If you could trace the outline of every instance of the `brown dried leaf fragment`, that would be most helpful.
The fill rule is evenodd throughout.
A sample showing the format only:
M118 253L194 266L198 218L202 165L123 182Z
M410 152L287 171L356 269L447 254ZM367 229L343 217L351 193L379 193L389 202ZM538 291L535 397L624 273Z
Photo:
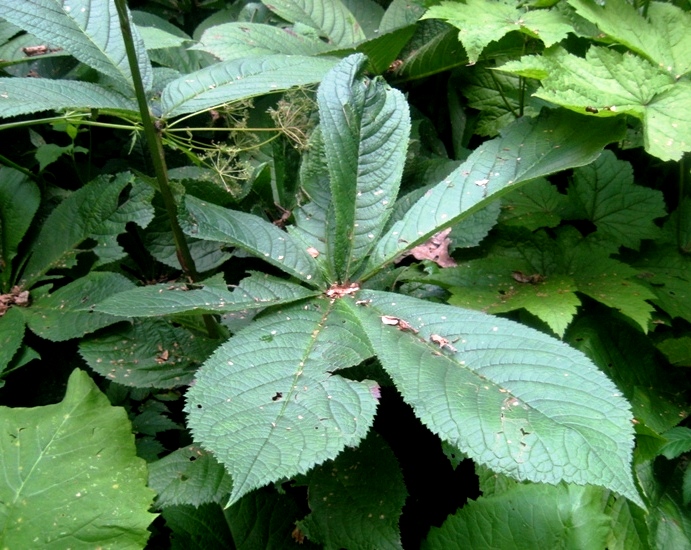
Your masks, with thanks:
M333 284L326 292L326 296L333 299L340 298L348 295L352 295L359 291L360 287L358 283L345 283L341 285L337 284Z
M4 315L9 308L14 305L22 307L28 306L29 302L29 291L24 290L19 286L14 286L9 293L0 295L0 317Z
M457 264L453 258L449 255L449 248L451 241L448 237L452 228L449 228L434 235L426 242L411 249L407 255L411 255L418 260L431 260L441 267L455 267Z
M441 336L433 333L430 337L430 341L438 345L441 349L445 348L453 352L457 352L457 349L453 346L451 344L449 340Z
M381 318L382 323L386 325L392 326L396 326L399 330L404 331L411 332L416 334L420 332L407 322L394 316L384 315Z
M520 283L537 284L543 282L546 278L540 274L525 275L522 271L513 271L511 275L513 279Z

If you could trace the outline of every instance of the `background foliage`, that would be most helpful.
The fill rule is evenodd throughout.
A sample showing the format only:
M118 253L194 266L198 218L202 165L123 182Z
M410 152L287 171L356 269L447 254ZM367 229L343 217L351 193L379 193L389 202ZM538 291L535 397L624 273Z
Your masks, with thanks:
M0 539L6 547L219 548L511 548L682 548L691 546L688 396L691 355L691 205L687 159L691 144L691 14L683 2L423 0L139 1L87 0L0 0L0 347L0 471Z

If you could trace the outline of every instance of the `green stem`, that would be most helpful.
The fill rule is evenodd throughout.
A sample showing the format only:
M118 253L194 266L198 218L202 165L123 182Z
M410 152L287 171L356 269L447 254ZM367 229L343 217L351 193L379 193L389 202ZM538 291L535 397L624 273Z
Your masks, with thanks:
M153 117L149 109L145 90L142 82L125 0L115 0L123 38L130 68L145 135L159 188L169 219L173 235L177 256L184 274L192 282L198 281L199 277L185 237L177 217L177 206L169 183L165 158L161 137L154 124ZM210 337L214 338L218 337L218 328L212 316L204 315L204 321Z

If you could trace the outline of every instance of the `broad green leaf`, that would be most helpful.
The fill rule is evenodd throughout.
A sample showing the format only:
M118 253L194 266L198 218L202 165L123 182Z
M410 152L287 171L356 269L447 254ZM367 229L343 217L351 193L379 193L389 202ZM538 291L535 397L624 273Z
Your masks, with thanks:
M341 0L332 0L325 2L310 0L273 0L265 3L269 9L284 19L294 23L299 23L315 30L321 38L326 38L329 43L342 47L351 45L366 39L365 35L359 23Z
M639 281L653 293L652 301L672 317L680 317L691 322L691 257L687 254L683 254L676 246L669 244L655 243L654 245L644 246L641 255L631 264L640 271Z
M9 117L49 110L72 109L106 109L130 111L137 111L137 106L135 102L117 93L91 83L64 80L0 78L0 117Z
M533 273L529 263L507 265L506 259L500 258L490 258L486 261L478 260L452 269L457 276L454 280L455 284L450 290L451 296L447 303L458 306L493 313L502 313L523 308L547 323L558 336L563 336L567 327L574 317L581 302L575 294L577 287L572 277L561 275L555 275L540 279L539 274ZM534 283L527 279L537 274L538 278Z
M228 61L244 57L273 54L301 55L305 56L316 55L333 48L321 41L297 34L290 30L264 24L252 23L236 23L223 24L207 29L202 35L194 49L206 51L223 61Z
M665 71L642 58L629 52L621 53L613 49L594 46L587 51L585 58L577 57L558 47L540 56L528 56L501 66L502 70L542 80L542 87L533 95L572 110L595 117L609 117L619 114L630 114L642 120L644 143L647 152L664 160L679 160L684 152L691 149L691 84L687 81L677 81Z
M180 269L180 262L177 254L177 250L168 215L163 206L156 201L155 216L151 222L142 233L142 240L148 252L158 261L175 269ZM217 268L232 257L226 249L225 244L193 238L188 238L187 243L197 271L203 273Z
M480 464L518 479L556 484L561 481L599 485L613 490L642 506L631 475L633 436L630 407L614 384L581 353L539 332L508 320L391 293L363 290L358 293L358 300L372 300L365 308L352 305L380 361L402 395L425 425ZM400 319L398 326L393 326L392 319Z
M477 68L463 76L461 90L468 101L467 105L481 112L476 122L475 133L482 136L494 137L505 127L518 118L520 113L526 116L537 116L545 102L530 96L537 88L533 81L520 82L518 76L502 74L490 68Z
M584 127L581 118L567 111L544 111L538 119L521 118L505 129L501 136L485 143L475 150L461 166L431 190L411 208L403 219L395 223L376 245L368 266L370 273L379 269L381 265L391 262L403 252L428 240L431 236L461 220L507 192L517 188L520 183L572 167L586 165L598 157L602 148L608 143L621 137L621 126L613 121L599 120Z
M355 446L366 434L372 422L378 400L378 386L372 381L357 382L340 377L336 371L359 364L371 355L366 339L352 313L337 300L318 299L306 304L294 305L261 318L223 344L199 370L194 384L187 393L188 424L195 440L212 453L231 473L234 483L230 504L252 490L285 477L305 472L315 465L333 458L347 446Z
M659 468L659 464L649 461L637 467L637 473L643 490L651 499L647 521L650 532L650 546L655 549L670 548L686 548L691 547L691 520L688 513L688 507L683 504L683 497L681 488L682 478L679 471L670 481L668 477L671 472L665 472L659 477L653 469L653 465Z
M329 185L329 175L321 129L318 125L310 137L308 148L303 155L299 173L300 179L300 190L310 200L292 210L295 221L294 225L288 226L288 231L303 243L304 247L312 247L318 254L316 260L327 269L326 260L326 242L333 238L334 225L326 222L330 219L329 209L331 204L331 191Z
M0 257L2 261L2 267L0 291L9 291L13 271L12 261L16 257L19 245L28 229L40 203L40 192L37 185L20 172L3 166L0 170Z
M418 280L438 284L450 289L452 296L450 304L496 313L506 312L523 307L549 324L554 331L561 336L574 315L580 300L572 294L579 291L608 306L617 309L637 322L646 332L653 308L647 301L656 297L637 281L638 271L626 264L609 257L607 250L603 249L601 243L593 244L571 228L558 231L556 238L552 238L542 231L531 234L524 232L508 232L505 240L490 248L486 257L464 263L457 267L445 269Z
M318 285L324 280L314 259L301 244L290 235L272 224L256 216L242 212L225 209L215 205L206 203L191 196L186 196L186 206L189 218L186 222L186 233L197 238L222 242L238 246L276 266L303 281Z
M329 171L334 232L327 244L336 279L343 282L350 280L375 244L389 216L400 183L410 130L410 123L407 102L401 93L388 87L382 79L365 79L362 74L366 60L364 56L357 54L347 58L326 75L317 93L322 134Z
M232 480L223 467L216 461L212 455L195 445L191 445L177 450L159 460L149 464L149 486L157 492L156 506L160 508L186 504L196 506L211 502L220 503L230 493L232 486Z
M660 236L660 231L653 220L666 214L662 192L633 184L633 167L627 162L619 161L611 151L605 151L599 158L589 165L575 170L573 178L568 190L568 197L571 207L567 218L586 219L594 223L599 233L624 246L637 249L641 239L654 239Z
M325 549L355 548L402 549L398 522L407 496L405 484L396 457L383 439L371 431L356 449L346 449L333 460L322 464L309 474L308 494L311 513L297 525L311 541L323 544Z
M25 287L30 287L51 269L69 267L74 264L76 255L80 252L76 247L95 232L117 210L119 196L126 185L132 181L132 175L128 173L119 173L114 179L108 176L101 176L70 195L50 214L43 225L36 241L32 246L31 255L22 276L22 282Z
M31 306L25 310L24 317L29 328L43 338L53 341L62 341L79 337L123 320L123 317L117 317L94 311L94 306L109 296L131 289L135 285L123 275L107 272L91 272L49 295L43 296L32 302Z
M379 31L383 32L414 24L425 11L424 7L412 0L393 0L386 9L380 23Z
M0 9L5 19L48 43L59 46L82 62L112 78L126 82L133 91L134 86L123 40L117 11L113 0L72 0L68 3L57 0L24 0L18 3L12 0L0 0ZM145 51L144 44L135 27L131 25L139 69L145 89L150 90L152 83L152 68ZM28 83L24 85L31 88Z
M267 488L258 490L246 495L235 504L224 512L233 535L236 550L277 549L295 547L296 541L292 536L295 526L295 519L304 515L304 511L285 493L281 494L272 488ZM310 550L316 548L305 541L305 546Z
M462 3L445 1L430 8L423 17L425 19L432 18L445 20L459 29L458 37L467 52L471 63L475 63L486 46L493 41L497 41L509 32L520 31L540 39L547 47L566 38L567 33L572 31L572 23L558 10L531 10L517 9L514 2L501 2L493 0L466 0Z
M601 315L594 315L579 318L568 331L565 339L568 343L584 353L613 379L631 404L634 417L660 435L676 425L684 415L684 409L678 401L677 389L658 361L655 349L649 341L641 336L640 332L616 317L605 317Z
M502 212L499 219L502 224L513 226L520 226L533 230L543 227L556 227L561 222L561 214L566 202L566 197L559 192L556 187L549 183L546 179L538 178L528 183L524 186L506 195L502 200Z
M667 441L661 450L662 455L671 460L679 456L684 453L691 451L691 429L687 428L688 427L677 426L664 433L663 436Z
M656 346L666 357L670 364L677 366L687 367L691 367L691 336L687 335L676 338L673 337L667 338L657 343Z
M335 64L336 60L329 58L318 58L305 56L277 54L243 58L219 63L190 74L185 75L167 85L161 97L162 117L167 118L219 106L234 101L286 90L295 86L302 86L319 82L323 77Z
M244 278L232 292L212 286L204 286L190 289L185 284L151 285L137 288L120 293L99 303L94 309L112 315L132 317L156 317L162 315L188 313L196 315L204 313L234 312L260 308L292 302L317 295L316 293L291 282L264 274L253 273L248 277Z
M375 37L351 47L328 51L328 55L344 57L350 54L361 53L367 56L367 69L369 74L379 75L392 70L392 63L395 63L399 54L409 41L417 28L413 25L397 29L384 33L377 33Z
M341 0L344 5L355 18L361 30L364 34L366 39L371 39L377 36L380 32L380 23L384 14L384 9L377 0Z
M457 30L449 25L433 20L422 20L417 26L416 32L409 44L399 56L403 64L393 71L393 82L421 79L468 63L468 58L457 37Z
M133 223L142 228L147 227L154 217L154 209L151 203L155 192L153 188L139 180L133 181L126 201L119 205L116 211L98 227L94 231L90 236L97 244L92 250L98 257L95 267L109 264L125 257L126 253L118 242L118 236L125 232L127 223Z
M222 508L216 504L204 504L198 507L187 505L171 506L163 509L162 516L166 521L166 525L172 532L170 549L175 550L181 550L223 548L236 548L235 543L223 514Z
M23 316L17 307L10 307L4 314L0 316L0 374L6 369L19 350L21 346L25 330L25 324Z
M691 49L691 14L672 4L664 2L651 2L646 6L647 18L638 12L634 6L624 0L608 0L604 5L591 0L568 0L569 4L575 8L577 13L598 26L600 30L614 40L647 58L655 65L670 73L677 80L691 69L691 59L688 54Z
M626 499L617 496L612 504L605 510L611 519L611 527L606 546L607 550L652 550L650 545L648 528L646 522L646 512Z
M213 340L194 334L190 331L173 325L161 319L136 320L130 325L123 328L114 328L105 333L84 338L79 345L79 351L86 364L96 372L108 379L125 386L145 388L174 388L189 384L198 366L208 357L218 344L218 340Z
M455 514L449 517L440 528L432 528L422 548L426 550L462 550L467 549L482 550L511 548L517 550L533 550L544 547L587 550L605 547L611 519L601 511L602 489L561 484L554 486L529 484L516 486L497 496L480 498L470 502Z
M132 419L132 428L135 433L151 436L170 430L179 430L183 427L171 419L170 416L171 411L166 404L155 400L147 400L144 404L137 409L137 413Z
M154 14L142 11L131 11L132 19L144 43L146 50L152 50L172 48L176 49L191 39L185 32L168 21Z
M57 404L32 408L16 408L0 407L0 468L4 481L0 486L0 544L5 548L84 548L96 545L126 549L141 549L150 535L146 528L156 516L147 512L155 494L147 486L146 462L136 456L131 426L124 409L112 406L86 373L77 369L70 376L64 400Z

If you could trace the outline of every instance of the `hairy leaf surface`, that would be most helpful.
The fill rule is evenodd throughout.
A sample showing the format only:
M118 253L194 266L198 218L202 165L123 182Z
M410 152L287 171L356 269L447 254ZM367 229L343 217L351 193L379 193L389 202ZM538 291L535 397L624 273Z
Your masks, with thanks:
M215 64L190 74L183 76L167 85L161 97L162 114L164 118L207 109L237 100L285 90L295 86L301 86L319 82L337 61L330 58L321 58L281 54L242 58Z
M381 265L392 261L404 251L424 242L439 231L456 223L496 198L515 188L522 182L572 167L586 165L598 157L602 148L608 143L621 137L622 126L612 121L603 121L583 127L580 118L565 111L543 112L544 116L534 119L523 118L506 128L501 136L483 144L456 170L431 190L411 208L403 219L395 223L375 247L368 268L375 272Z
M306 37L284 29L264 24L243 22L239 23L233 22L212 27L204 31L195 49L206 51L224 61L246 57L273 54L302 55L306 56L315 55L332 49L323 42Z
M149 464L149 486L157 492L156 505L163 508L173 505L180 505L187 504L195 506L211 502L220 503L230 493L232 486L232 480L222 465L217 462L213 456L196 445L191 445L172 452L161 459Z
M144 546L149 536L147 526L156 516L147 512L155 494L148 487L145 461L136 456L131 426L124 409L112 406L86 373L77 369L71 374L64 400L58 404L32 408L16 408L0 407L0 467L4 481L0 486L0 499L4 504L0 511L0 544L8 548L55 547L81 547L86 540L133 550Z
M415 410L417 416L434 432L480 463L518 479L554 483L561 481L606 486L641 505L630 471L633 441L630 407L614 384L583 355L559 341L519 324L477 312L445 306L391 293L362 290L358 299L372 300L368 307L358 307L356 312L377 355L404 398ZM400 319L406 323L397 327L382 321L382 315Z
M323 276L314 259L300 242L274 225L256 216L242 212L227 209L202 201L191 196L186 196L186 206L189 217L186 221L186 233L197 238L218 241L238 246L276 266L303 281L318 284L323 281Z
M59 46L87 65L117 80L126 82L130 88L134 88L132 77L121 32L117 11L113 0L70 0L69 3L58 0L24 0L20 2L9 0L0 0L0 8L4 18L48 43ZM131 25L139 69L145 89L150 90L153 80L152 68L145 51L144 44L135 27ZM30 90L35 81L30 84L25 83L26 88Z
M410 125L407 102L401 93L388 87L382 79L369 80L362 75L366 61L365 57L359 54L348 57L327 74L317 92L322 134L329 171L334 229L333 239L327 242L337 281L348 281L374 245L389 215L400 183L410 129Z
M74 109L106 109L130 111L137 111L137 103L115 92L91 83L63 80L35 79L0 78L0 117L9 117L49 110Z
M251 276L244 278L232 292L213 286L189 289L184 285L175 284L163 285L151 285L120 293L99 303L94 309L112 315L135 317L152 317L163 315L186 313L194 314L205 313L231 312L263 308L273 305L288 303L316 295L316 293L294 283L264 274L254 273Z
M233 477L232 503L251 490L282 478L304 472L316 464L335 457L346 446L355 446L366 434L372 422L377 403L377 384L369 381L358 382L339 377L337 371L360 363L371 355L367 341L352 313L338 301L319 299L300 305L295 305L261 318L223 344L198 371L195 383L188 391L186 409L194 438L224 464Z
M333 0L326 2L311 0L272 0L266 4L268 8L284 19L310 27L329 42L341 47L348 46L365 39L365 35L358 21L341 0Z

